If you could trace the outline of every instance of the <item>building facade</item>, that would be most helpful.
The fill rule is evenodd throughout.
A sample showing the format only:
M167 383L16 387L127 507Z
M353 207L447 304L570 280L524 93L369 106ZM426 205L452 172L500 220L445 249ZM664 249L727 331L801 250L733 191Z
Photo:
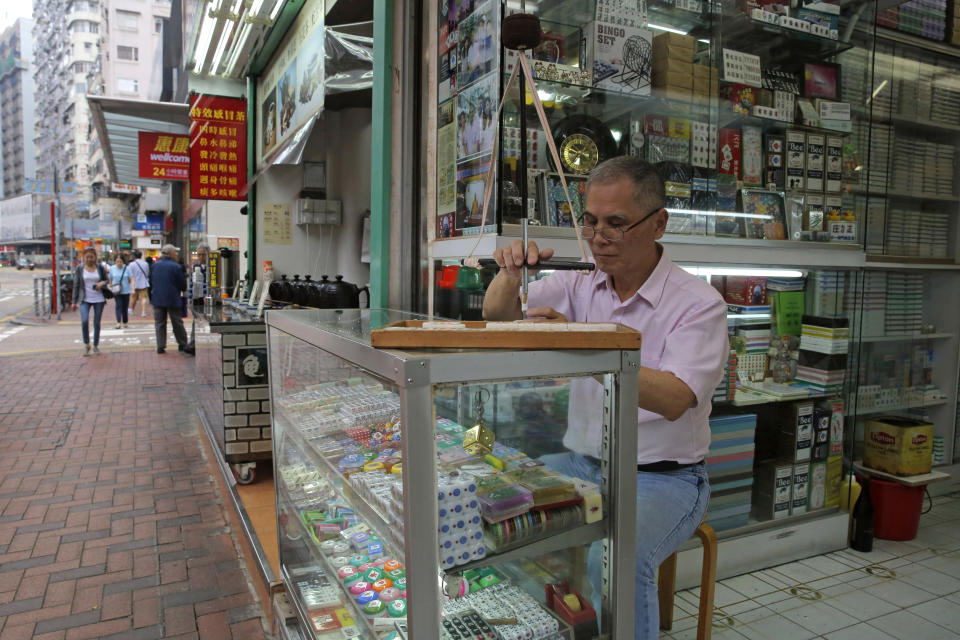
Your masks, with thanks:
M35 178L34 128L34 94L32 20L20 18L0 35L0 160L0 200L25 194L25 180Z

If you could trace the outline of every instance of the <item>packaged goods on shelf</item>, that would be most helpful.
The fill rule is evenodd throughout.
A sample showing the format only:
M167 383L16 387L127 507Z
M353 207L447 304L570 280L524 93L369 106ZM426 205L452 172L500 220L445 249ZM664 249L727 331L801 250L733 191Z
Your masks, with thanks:
M756 480L753 487L752 500L752 516L760 521L775 520L788 517L790 513L793 485L793 476L794 466L792 462L774 459L762 460L755 471Z
M794 515L805 513L808 511L808 497L810 466L810 462L802 462L804 463L795 464L793 468L791 504L790 513Z
M864 466L898 475L908 475L928 473L931 469L934 425L926 422L894 417L885 417L867 421L864 428Z
M599 18L585 26L587 37L587 59L592 61L594 86L603 89L636 95L649 95L651 90L652 44L652 33L642 27L619 24L614 21L606 21Z
M707 522L717 531L747 525L752 504L754 447L754 438L756 430L756 414L743 414L710 418L711 444L705 462L711 485L711 502Z
M822 270L816 270L807 280L806 302L808 315L835 318L843 317L846 275L844 271Z

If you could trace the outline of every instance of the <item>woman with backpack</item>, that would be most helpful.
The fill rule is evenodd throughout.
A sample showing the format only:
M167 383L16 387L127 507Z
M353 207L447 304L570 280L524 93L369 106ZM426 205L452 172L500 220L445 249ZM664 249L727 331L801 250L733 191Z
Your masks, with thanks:
M115 264L111 267L109 272L110 282L110 288L114 295L115 301L116 329L120 329L122 322L122 327L126 329L128 322L128 308L130 296L133 290L133 286L134 278L132 272L128 271L128 265L126 264L122 255L118 254L115 260Z
M93 353L99 354L99 347L100 327L103 308L106 300L104 289L108 290L108 275L106 271L97 261L97 252L92 248L88 248L84 251L82 263L77 267L74 276L73 300L72 309L76 310L79 306L81 314L82 337L84 344L84 356L89 356L91 349L88 326L91 308L94 313Z

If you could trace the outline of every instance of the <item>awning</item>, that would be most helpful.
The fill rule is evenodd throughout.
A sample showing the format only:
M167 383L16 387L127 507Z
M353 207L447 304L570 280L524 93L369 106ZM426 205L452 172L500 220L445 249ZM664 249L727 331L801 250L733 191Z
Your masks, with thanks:
M138 132L145 131L178 134L189 134L189 104L182 104L86 95L93 121L99 136L110 178L112 182L145 186L157 186L163 181L140 178L138 168Z

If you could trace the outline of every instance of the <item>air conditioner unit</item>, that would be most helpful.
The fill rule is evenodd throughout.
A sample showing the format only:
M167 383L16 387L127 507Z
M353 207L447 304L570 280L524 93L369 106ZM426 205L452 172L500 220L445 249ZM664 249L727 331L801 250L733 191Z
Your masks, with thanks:
M326 200L305 198L296 200L296 221L297 225L310 224L342 225L342 203L338 200Z

